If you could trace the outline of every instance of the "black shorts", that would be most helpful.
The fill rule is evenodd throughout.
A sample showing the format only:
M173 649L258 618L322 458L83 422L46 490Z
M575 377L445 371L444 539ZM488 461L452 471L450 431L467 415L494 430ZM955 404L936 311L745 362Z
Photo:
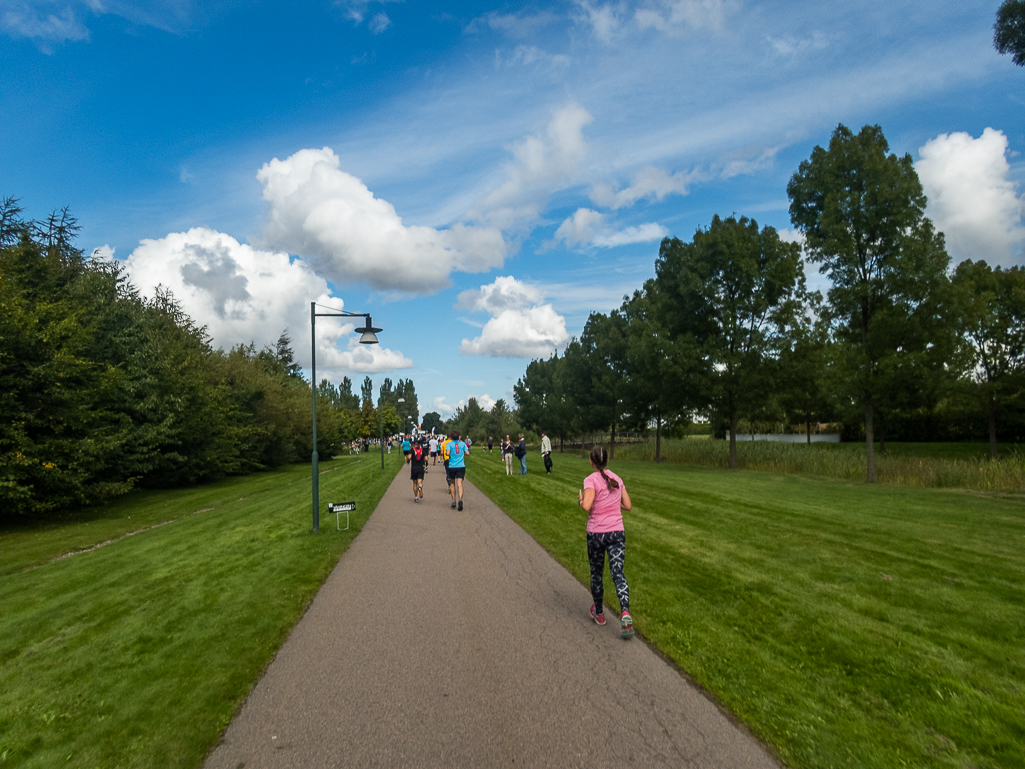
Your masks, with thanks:
M465 479L465 467L458 467L456 468L449 468L448 473L451 480L460 479Z
M432 458L436 458L438 454L438 452L434 451L436 452L430 452L430 457Z
M411 480L425 479L425 467L420 461L415 461L411 463Z

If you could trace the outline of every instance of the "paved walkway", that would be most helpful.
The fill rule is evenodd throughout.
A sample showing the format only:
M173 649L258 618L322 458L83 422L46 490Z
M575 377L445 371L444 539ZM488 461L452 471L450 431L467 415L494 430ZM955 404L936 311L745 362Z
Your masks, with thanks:
M207 769L324 769L338 767L593 767L779 768L773 759L640 640L622 641L611 612L606 627L597 627L589 618L590 593L478 490L468 484L463 513L450 508L440 463L427 474L424 502L414 505L407 470L401 471L207 761ZM468 473L473 478L473 463L487 460L470 457ZM645 597L633 596L638 609Z

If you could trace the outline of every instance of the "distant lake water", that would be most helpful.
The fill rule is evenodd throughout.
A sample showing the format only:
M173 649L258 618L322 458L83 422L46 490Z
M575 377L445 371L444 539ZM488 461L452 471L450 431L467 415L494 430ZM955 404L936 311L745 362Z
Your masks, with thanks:
M736 438L737 442L748 441L767 441L793 443L807 443L807 436L803 434L763 434L737 433ZM840 443L840 434L811 434L811 442Z

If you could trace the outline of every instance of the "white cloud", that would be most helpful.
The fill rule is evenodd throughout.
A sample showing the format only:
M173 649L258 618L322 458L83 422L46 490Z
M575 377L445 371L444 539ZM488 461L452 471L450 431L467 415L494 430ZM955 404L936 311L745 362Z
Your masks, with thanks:
M613 35L621 25L621 9L611 4L596 6L583 0L577 0L577 5L585 14L580 20L590 25L596 37L605 42L610 42Z
M499 30L518 37L532 37L536 35L538 30L555 22L559 19L554 13L543 11L533 14L501 14L497 12L492 12L472 20L465 30L469 33L474 33L486 26L493 30Z
M697 171L685 172L681 171L670 175L666 170L647 165L635 174L632 185L616 192L610 185L600 184L592 186L588 195L596 204L609 207L615 210L633 205L641 199L652 199L660 201L670 194L688 195L690 182L702 180L705 176Z
M481 286L479 290L464 291L459 295L456 307L487 312L491 317L482 329L480 336L471 340L463 339L460 347L461 354L497 357L520 357L524 358L547 357L564 346L569 340L564 317L555 312L551 304L542 304L544 296L541 291L510 276L497 277L494 283Z
M28 2L5 3L6 7L0 16L0 26L10 37L35 39L44 53L52 53L51 43L61 43L67 41L89 40L89 30L76 16L74 10L70 5L54 12L48 12Z
M446 420L452 416L457 409L465 405L465 401L461 400L454 405L448 405L446 396L437 396L432 403L432 410L437 412Z
M568 247L592 245L603 248L609 248L626 244L659 240L668 234L668 230L656 223L647 223L617 231L606 226L604 214L585 208L580 208L570 217L565 220L556 231L555 240L564 240Z
M44 53L52 53L52 43L89 40L90 34L83 17L115 15L137 24L177 33L188 27L194 4L188 0L155 0L144 4L125 0L4 0L0 21L0 29L10 36L16 38L22 37L35 40Z
M376 35L381 33L387 29L392 23L388 16L382 12L375 15L370 21L368 25L371 32Z
M948 250L956 262L964 259L985 260L994 265L1005 265L1023 262L1025 239L1025 196L1017 194L1017 185L1009 179L1009 165L1006 159L1008 140L1002 131L986 128L978 140L963 132L939 135L920 148L916 168L928 198L927 213L945 234Z
M561 54L551 54L535 46L519 45L509 55L504 55L500 50L496 49L495 56L495 67L510 66L525 66L540 65L550 70L566 68L571 62L568 56Z
M353 21L357 26L364 20L373 1L383 5L389 2L396 2L400 0L335 0L334 5L341 8L346 17ZM370 23L371 31L377 34L373 27L374 21L379 16L383 16L386 21L390 22L385 14L379 12Z
M487 196L480 211L473 215L504 230L519 226L533 224L551 193L574 182L588 153L582 130L594 120L585 109L573 101L555 111L543 135L531 135L511 147L515 160L506 166L506 181Z
M746 150L739 150L726 157L719 176L724 179L729 179L739 175L749 175L770 168L776 155L783 147L778 146L763 149L752 156L748 155Z
M627 244L649 242L660 240L669 234L667 229L656 223L646 223L639 226L628 227L621 231L599 233L592 241L592 245L603 248L609 248Z
M229 236L206 228L195 228L183 233L172 233L158 240L144 239L124 263L131 280L145 294L151 294L158 284L170 289L186 313L199 325L206 325L215 345L224 348L252 342L259 348L273 344L287 328L298 363L308 368L310 363L310 330L309 301L342 310L342 299L332 296L325 281L300 260L291 261L287 253L257 250ZM413 363L401 353L376 345L360 345L353 331L354 323L343 318L323 317L317 323L318 375L344 371L372 373L412 367ZM108 246L96 252L113 255Z
M476 396L475 396L478 403L481 408L486 411L491 411L497 401L486 393Z
M810 50L820 50L828 47L828 38L823 33L816 31L809 37L800 38L787 34L777 37L767 36L766 39L775 55L786 58L794 58Z
M256 178L264 185L263 198L270 204L264 236L269 246L307 257L319 272L336 284L365 281L376 288L415 293L431 293L448 286L451 271L482 272L502 265L507 249L502 233L494 227L476 227L457 223L445 231L423 226L405 226L391 204L376 197L359 179L339 169L340 159L327 147L320 150L304 149L283 160L274 159L262 167Z
M637 9L634 16L642 29L652 27L673 36L681 34L688 27L696 30L709 29L717 31L724 29L726 18L737 11L739 4L734 0L651 0L646 7Z
M599 230L603 229L605 217L602 213L586 208L579 208L573 215L565 220L556 231L555 238L564 241L568 247L590 244Z

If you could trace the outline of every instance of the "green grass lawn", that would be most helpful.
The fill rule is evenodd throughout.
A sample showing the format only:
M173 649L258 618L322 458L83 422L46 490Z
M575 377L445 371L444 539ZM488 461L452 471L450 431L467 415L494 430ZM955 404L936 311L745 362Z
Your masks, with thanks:
M802 769L837 767L947 767L989 769L1025 766L1025 497L862 483L751 471L737 472L615 460L610 467L624 477L635 507L625 518L628 538L626 568L635 623L643 636L753 729L789 766ZM506 477L500 460L486 455L471 457L467 476L584 583L588 584L584 514L576 507L576 493L590 468L579 454L554 454L555 474L547 477L535 452L527 476ZM606 572L606 603L616 604Z
M81 511L58 523L36 526L6 526L0 535L0 767L194 767L200 765L333 566L360 529L402 464L401 455L392 453L382 474L377 453L321 462L320 495L324 508L320 535L311 535L310 468L301 466L179 491L135 493L105 507ZM357 501L350 532L336 532L335 516L326 514L327 501ZM110 540L111 544L66 558L59 556Z

